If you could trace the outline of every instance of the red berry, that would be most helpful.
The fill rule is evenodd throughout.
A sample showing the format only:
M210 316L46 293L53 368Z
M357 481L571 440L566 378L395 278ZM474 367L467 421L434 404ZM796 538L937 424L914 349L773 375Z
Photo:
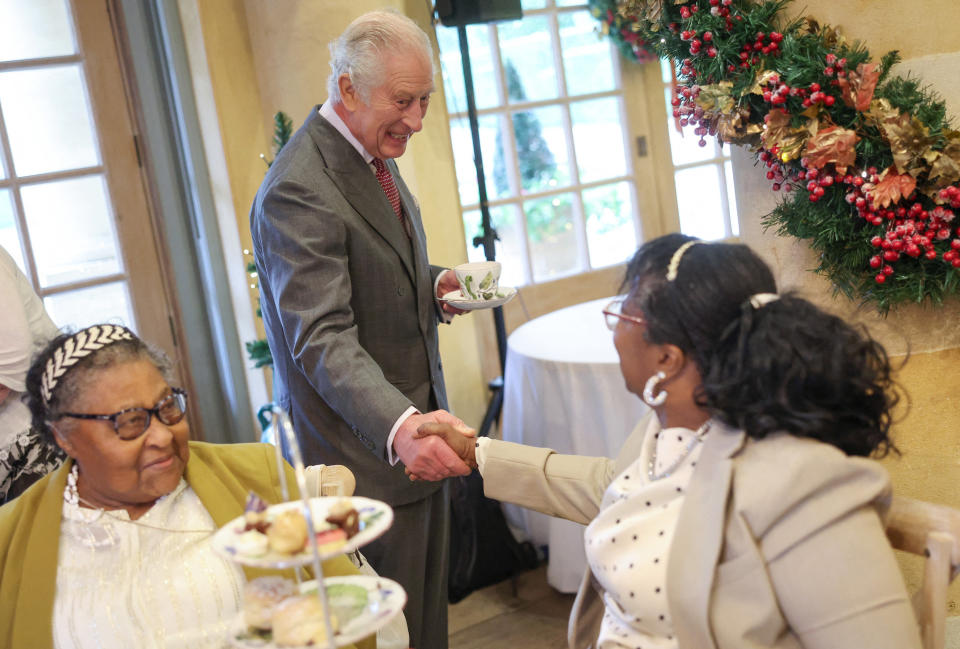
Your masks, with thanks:
M872 256L869 261L870 268L877 269L882 265L882 261L879 255Z
M894 272L893 266L887 265L883 267L882 272L886 275L892 275Z
M709 31L705 31L702 37L704 42L708 42L712 41L713 36L711 32Z
M835 98L829 95L824 98L824 101L825 105L829 107L834 105L835 103Z
M932 259L930 260L936 259L937 255L937 254L936 250L932 249L930 249L926 251L925 256L927 259Z
M886 280L886 276L882 273L880 273L876 275L875 280L876 282L881 284L885 282Z

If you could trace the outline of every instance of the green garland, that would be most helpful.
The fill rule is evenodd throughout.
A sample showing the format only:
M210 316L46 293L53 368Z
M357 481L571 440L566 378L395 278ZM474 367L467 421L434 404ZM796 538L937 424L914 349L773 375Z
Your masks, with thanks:
M960 219L954 218L960 202L960 132L952 130L942 101L923 89L916 79L889 76L890 67L900 59L895 51L875 62L863 44L847 41L840 32L808 18L787 23L781 13L790 0L618 0L590 3L615 39L621 30L611 30L609 16L597 10L616 3L620 20L653 52L678 64L678 83L673 113L683 126L692 126L704 145L706 135L751 147L781 201L763 220L766 227L807 241L820 257L816 271L826 275L840 292L873 304L882 312L899 303L930 301L937 304L960 289Z

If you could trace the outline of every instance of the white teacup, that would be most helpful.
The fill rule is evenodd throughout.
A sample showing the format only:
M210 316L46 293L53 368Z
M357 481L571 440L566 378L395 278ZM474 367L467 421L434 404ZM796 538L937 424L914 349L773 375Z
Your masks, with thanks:
M498 284L501 271L501 263L493 261L460 264L454 268L455 273L460 286L461 294L466 298L472 300L489 300L497 297Z

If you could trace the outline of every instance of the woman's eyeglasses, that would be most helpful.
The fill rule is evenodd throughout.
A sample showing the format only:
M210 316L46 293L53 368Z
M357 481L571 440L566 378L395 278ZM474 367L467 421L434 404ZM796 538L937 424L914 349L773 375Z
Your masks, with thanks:
M73 413L63 413L58 416L92 420L104 420L112 422L115 432L121 440L133 440L138 438L146 432L150 425L152 416L156 416L161 423L171 426L180 422L186 414L186 408L187 396L184 390L174 387L171 394L160 401L152 408L133 407L109 415Z
M622 313L622 305L626 298L618 298L609 303L602 311L604 315L606 324L611 331L615 330L619 320L625 320L637 324L644 324L643 318Z

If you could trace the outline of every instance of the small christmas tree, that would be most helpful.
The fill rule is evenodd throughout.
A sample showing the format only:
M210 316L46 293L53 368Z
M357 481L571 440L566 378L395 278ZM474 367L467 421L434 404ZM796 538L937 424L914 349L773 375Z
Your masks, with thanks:
M292 134L292 121L283 111L278 111L274 117L273 155L275 160L283 146L289 141ZM252 341L247 341L245 345L249 360L253 362L255 368L273 367L273 359L267 340L262 338ZM257 267L255 261L248 261L246 269L252 279L257 277ZM259 294L258 294L256 313L257 317L262 317ZM261 154L268 167L272 165L273 160L266 160L265 156ZM259 282L257 281L255 286L259 293Z

